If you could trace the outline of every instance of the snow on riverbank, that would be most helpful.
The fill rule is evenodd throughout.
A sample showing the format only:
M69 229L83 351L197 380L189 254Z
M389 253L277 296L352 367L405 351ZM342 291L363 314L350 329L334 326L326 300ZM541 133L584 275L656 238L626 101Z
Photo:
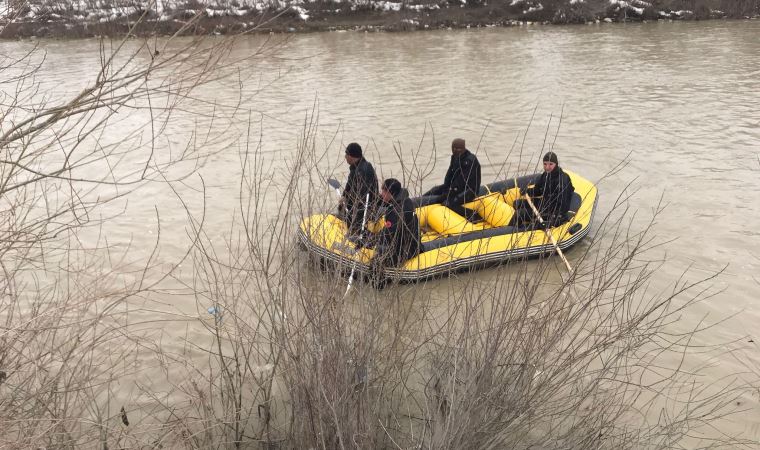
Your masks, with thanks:
M643 0L348 0L0 0L0 26L5 30L1 37L59 35L68 36L67 31L77 27L87 30L88 25L115 25L113 30L100 28L96 33L119 34L124 26L144 16L148 23L163 24L152 32L166 33L178 28L197 15L208 22L202 32L226 33L249 29L262 21L277 17L277 23L266 29L285 31L313 31L342 28L351 28L381 30L401 30L479 26L512 25L523 23L572 23L670 19L716 18L729 16L718 9L703 8L699 13L677 9L670 10ZM752 14L759 13L756 6Z

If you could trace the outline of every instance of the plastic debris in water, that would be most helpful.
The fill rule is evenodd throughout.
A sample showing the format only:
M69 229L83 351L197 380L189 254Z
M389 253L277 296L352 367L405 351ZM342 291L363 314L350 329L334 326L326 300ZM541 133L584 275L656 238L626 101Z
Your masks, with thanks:
M215 306L210 306L212 307L207 308L207 312L211 315L213 315L217 324L220 324L222 320L222 309Z

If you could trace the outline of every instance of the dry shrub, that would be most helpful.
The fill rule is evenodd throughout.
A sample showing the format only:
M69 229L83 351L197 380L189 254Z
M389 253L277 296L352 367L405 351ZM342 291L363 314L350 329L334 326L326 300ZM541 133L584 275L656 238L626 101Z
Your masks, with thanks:
M730 17L752 17L760 14L760 1L756 0L737 0L733 1L729 0L721 0L717 2L717 9L726 13Z
M596 11L588 3L573 3L575 4L570 4L556 8L552 20L553 23L584 23L596 19Z
M209 390L184 402L164 403L194 436L205 435L202 446L177 434L167 441L195 448L221 441L237 446L260 445L264 448L628 448L747 444L740 440L711 432L736 411L734 401L748 389L738 378L702 381L683 367L664 367L667 358L691 360L691 343L700 330L673 330L680 316L695 303L712 298L711 278L691 280L688 274L673 283L670 293L652 293L647 286L663 263L652 252L661 244L650 235L657 213L647 224L632 219L622 196L604 218L599 216L595 238L572 253L575 272L560 279L556 257L512 262L481 275L453 274L450 279L392 286L381 292L361 284L344 297L347 267L329 267L301 253L294 243L298 218L327 207L322 173L333 171L318 164L326 155L315 148L315 125L307 120L303 139L285 180L271 180L271 168L254 149L242 158L242 195L238 228L222 246L199 240L193 253L197 270L193 288L224 311L223 326L209 328L215 343L206 349L213 357L213 368L202 377ZM428 171L424 150L412 156L402 151L405 178L413 185L424 185ZM661 417L655 424L646 419L662 409ZM190 418L204 416L195 429ZM178 405L187 403L194 407L182 410Z
M299 218L332 207L323 179L335 169L323 163L332 148L318 149L316 116L307 116L296 156L278 168L264 156L253 133L245 137L240 159L238 211L223 242L211 238L203 217L187 206L187 228L192 244L185 259L158 267L153 253L137 268L100 236L93 246L81 244L97 208L147 182L171 182L169 167L199 160L193 145L166 162L150 146L130 146L131 140L94 145L85 138L102 136L112 126L107 119L123 108L146 105L146 96L169 92L165 110L154 109L159 118L138 131L161 129L191 91L223 76L230 42L207 46L195 41L179 48L165 47L158 53L146 44L120 64L104 50L102 70L92 85L66 101L32 110L23 107L37 94L17 90L15 120L2 131L3 256L0 307L0 445L11 447L44 447L295 448L553 448L662 447L747 444L713 432L733 411L733 400L747 390L737 379L702 380L684 367L664 366L669 357L691 363L692 341L700 330L677 331L676 321L693 303L711 298L710 279L675 279L670 292L651 292L648 284L662 263L652 251L661 244L650 235L657 215L645 224L633 219L624 194L596 220L595 235L571 254L576 271L561 278L555 257L512 262L479 275L455 274L449 279L377 290L360 284L344 298L346 267L328 268L299 251L295 241ZM152 323L131 320L130 303L164 288L170 274L202 314L211 305L217 313L204 322L192 314L175 320L203 328L207 343L188 338L182 355L163 350L160 338L142 329ZM141 383L139 397L122 405L111 403L118 385L136 383L145 357L156 362L171 384L162 388ZM407 185L429 185L431 151L421 143L417 151L397 151ZM81 170L127 159L142 161L137 170L116 168L84 178ZM192 266L192 276L182 277L175 267L182 261ZM22 70L17 76L22 88L30 74Z
M158 347L141 333L135 333L130 306L151 293L168 278L165 265L157 265L158 232L155 247L131 249L128 242L110 242L104 225L118 220L121 210L115 203L149 183L178 183L194 172L208 155L204 147L216 145L223 128L204 134L202 127L195 138L159 153L157 141L190 94L229 74L235 66L261 54L256 52L240 61L228 57L234 38L207 43L200 39L135 42L127 35L122 41L100 41L100 59L89 79L75 81L83 87L67 95L66 90L43 91L37 77L44 66L44 55L34 49L16 60L6 56L2 62L3 84L3 119L0 131L0 269L0 446L14 448L58 447L65 448L130 444L128 415L110 402L119 386L138 376L143 349ZM260 51L267 52L276 46L266 44ZM149 115L131 114L136 111L150 111Z

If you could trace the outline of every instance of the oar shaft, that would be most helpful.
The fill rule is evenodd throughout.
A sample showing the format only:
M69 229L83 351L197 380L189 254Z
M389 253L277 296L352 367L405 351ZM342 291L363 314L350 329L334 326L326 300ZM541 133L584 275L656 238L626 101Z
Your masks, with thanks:
M549 237L557 252L560 257L565 264L569 272L574 271L566 258L563 253L553 235L544 221L539 212L532 201L529 195L525 195L526 198L529 205L538 219L545 228L544 232Z
M365 201L362 222L359 237L360 241L362 239L366 222L367 212L369 208L369 199L370 195L367 193ZM354 261L348 283L345 295L347 295L352 285L354 277L356 266L356 261Z

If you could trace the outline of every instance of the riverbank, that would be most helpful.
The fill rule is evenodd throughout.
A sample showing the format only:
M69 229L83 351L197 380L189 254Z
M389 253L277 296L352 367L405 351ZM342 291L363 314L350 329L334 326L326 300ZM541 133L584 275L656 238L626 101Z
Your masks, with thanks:
M368 31L407 31L436 29L554 24L651 21L666 20L751 19L760 16L760 0L738 2L726 0L674 0L649 2L641 0L503 0L490 3L486 0L420 0L416 2L396 2L381 0L291 1L250 0L206 1L190 0L138 3L120 0L98 1L81 0L75 3L52 0L37 0L22 2L0 2L0 16L3 20L0 38L11 39L36 37L59 38L80 38L100 36L122 36L130 31L139 36L182 34L231 34L245 32L308 32L345 30Z

